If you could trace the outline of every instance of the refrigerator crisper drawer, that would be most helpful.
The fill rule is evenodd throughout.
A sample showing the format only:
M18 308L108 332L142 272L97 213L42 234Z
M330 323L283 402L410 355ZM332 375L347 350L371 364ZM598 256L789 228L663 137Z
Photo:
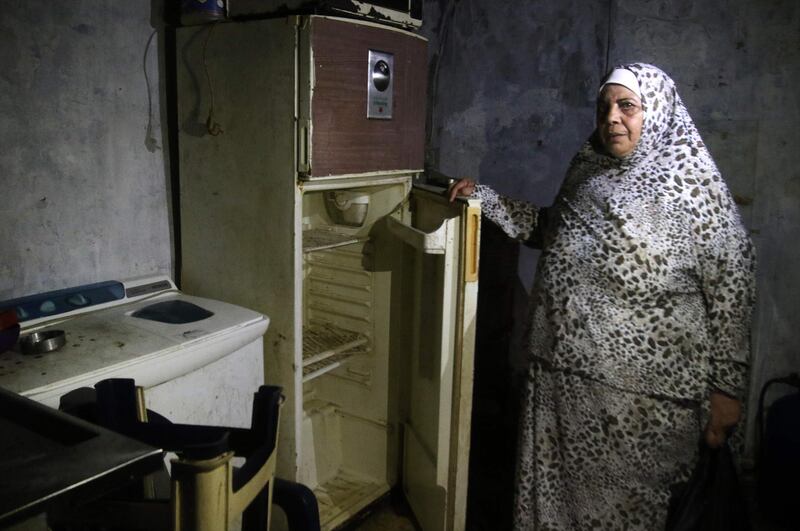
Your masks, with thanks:
M405 173L422 171L424 155L427 43L423 38L408 32L364 22L323 17L309 17L307 27L301 30L300 75L299 171L301 179L308 180L370 174ZM376 85L372 90L372 99L368 100L369 84Z

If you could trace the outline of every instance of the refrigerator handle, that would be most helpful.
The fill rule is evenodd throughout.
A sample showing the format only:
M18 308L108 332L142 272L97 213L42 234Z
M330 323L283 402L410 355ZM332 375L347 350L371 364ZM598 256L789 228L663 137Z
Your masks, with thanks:
M309 151L310 127L310 121L306 120L301 120L299 124L298 147L298 171L301 173L308 173L310 170Z
M480 207L467 207L466 212L465 251L464 276L465 282L476 282L478 279L478 265L479 255L478 248L479 244L480 220L480 215L481 211Z

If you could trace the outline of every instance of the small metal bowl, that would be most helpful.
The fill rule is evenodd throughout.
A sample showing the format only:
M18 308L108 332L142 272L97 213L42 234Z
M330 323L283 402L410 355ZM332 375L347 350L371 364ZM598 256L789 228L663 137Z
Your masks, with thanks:
M65 334L63 330L49 330L45 331L32 333L20 338L19 342L21 350L23 354L38 354L51 352L59 349L65 344L66 340Z

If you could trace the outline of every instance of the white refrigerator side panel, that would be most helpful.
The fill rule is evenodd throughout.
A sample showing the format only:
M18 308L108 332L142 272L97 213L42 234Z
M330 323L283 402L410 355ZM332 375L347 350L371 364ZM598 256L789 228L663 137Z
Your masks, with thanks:
M296 373L297 253L295 193L296 189L296 138L297 32L294 19L274 19L178 29L176 53L180 183L181 288L188 293L226 301L259 311L271 317L271 324L264 338L264 382L282 386L286 399L280 427L278 475L294 479L296 472L296 428L300 422ZM205 122L211 112L211 123L218 123L223 132L208 129Z

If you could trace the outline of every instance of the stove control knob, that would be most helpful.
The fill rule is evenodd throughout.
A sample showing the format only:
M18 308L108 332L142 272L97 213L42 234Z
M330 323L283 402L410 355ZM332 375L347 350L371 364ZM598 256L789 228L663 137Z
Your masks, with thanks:
M43 313L51 313L55 311L56 307L55 303L51 300L46 300L40 305L39 310Z

